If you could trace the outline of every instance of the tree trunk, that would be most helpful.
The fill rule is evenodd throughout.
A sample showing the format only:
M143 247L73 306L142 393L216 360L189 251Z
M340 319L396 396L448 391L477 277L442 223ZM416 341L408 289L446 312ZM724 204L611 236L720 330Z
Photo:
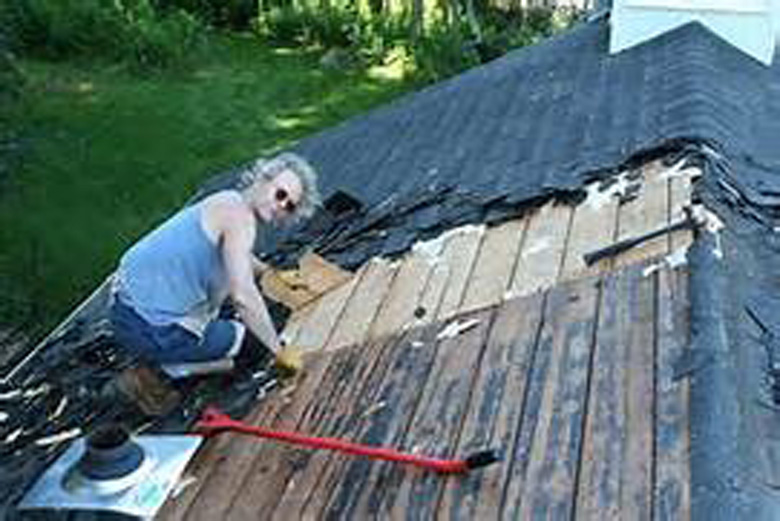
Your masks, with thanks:
M384 4L383 0L368 0L368 6L372 17L378 17L382 15L384 10Z
M447 27L452 27L454 18L453 13L454 10L451 2L455 0L439 0L438 4L440 9L442 13L442 18L443 24Z
M467 21L471 30L475 37L477 42L483 42L483 36L480 24L476 14L476 10L474 4L474 0L466 0L466 13Z
M413 41L417 41L423 35L424 13L424 9L423 0L412 0L412 31L411 36Z

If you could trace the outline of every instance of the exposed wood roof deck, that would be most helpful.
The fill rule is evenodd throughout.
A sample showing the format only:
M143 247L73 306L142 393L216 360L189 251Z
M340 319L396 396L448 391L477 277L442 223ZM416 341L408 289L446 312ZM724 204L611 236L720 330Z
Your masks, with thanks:
M247 420L251 423L388 445L432 455L464 455L478 448L502 448L506 461L464 477L439 477L410 468L228 435L210 441L188 469L198 479L168 503L158 519L433 518L517 518L640 519L654 517L685 520L689 517L688 382L673 380L673 364L688 341L686 270L647 270L654 261L691 241L688 231L666 235L589 269L580 260L583 253L676 221L689 197L689 176L667 177L655 162L644 169L645 182L640 197L620 206L612 196L573 207L548 205L524 218L485 231L472 228L448 235L432 263L429 250L419 248L397 262L375 261L366 266L349 282L296 316L285 334L311 350L307 375L292 390L275 394L260 404ZM475 318L475 327L452 338L436 340L446 323ZM425 309L423 317L414 317L417 308Z

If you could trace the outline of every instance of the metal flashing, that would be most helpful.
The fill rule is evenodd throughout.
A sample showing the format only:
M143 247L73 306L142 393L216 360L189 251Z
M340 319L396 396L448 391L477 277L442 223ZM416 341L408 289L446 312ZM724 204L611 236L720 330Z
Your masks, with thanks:
M76 476L72 471L84 452L86 443L84 438L78 439L45 471L19 504L19 510L81 510L118 512L146 519L153 517L163 504L189 461L203 440L201 436L179 435L139 436L134 439L143 449L147 455L143 468L143 478L124 483L128 487L106 489Z

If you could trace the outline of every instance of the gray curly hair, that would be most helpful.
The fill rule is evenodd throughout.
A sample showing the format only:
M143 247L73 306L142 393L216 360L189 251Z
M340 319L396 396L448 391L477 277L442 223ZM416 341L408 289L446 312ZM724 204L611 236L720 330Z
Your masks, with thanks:
M299 155L291 152L285 152L267 159L258 159L248 166L242 175L241 184L243 190L258 181L270 181L283 172L289 170L296 174L302 184L302 196L298 204L297 217L302 218L310 217L321 203L321 197L317 185L317 173L311 164Z

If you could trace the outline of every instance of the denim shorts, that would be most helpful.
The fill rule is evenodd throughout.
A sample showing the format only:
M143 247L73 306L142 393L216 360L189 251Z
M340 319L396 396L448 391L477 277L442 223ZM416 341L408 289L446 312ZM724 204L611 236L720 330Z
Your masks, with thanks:
M235 344L241 325L233 320L214 320L207 325L202 339L192 332L177 324L159 326L150 324L128 305L122 302L119 298L115 298L111 308L111 320L116 341L126 350L147 362L161 364L203 362L225 358Z

